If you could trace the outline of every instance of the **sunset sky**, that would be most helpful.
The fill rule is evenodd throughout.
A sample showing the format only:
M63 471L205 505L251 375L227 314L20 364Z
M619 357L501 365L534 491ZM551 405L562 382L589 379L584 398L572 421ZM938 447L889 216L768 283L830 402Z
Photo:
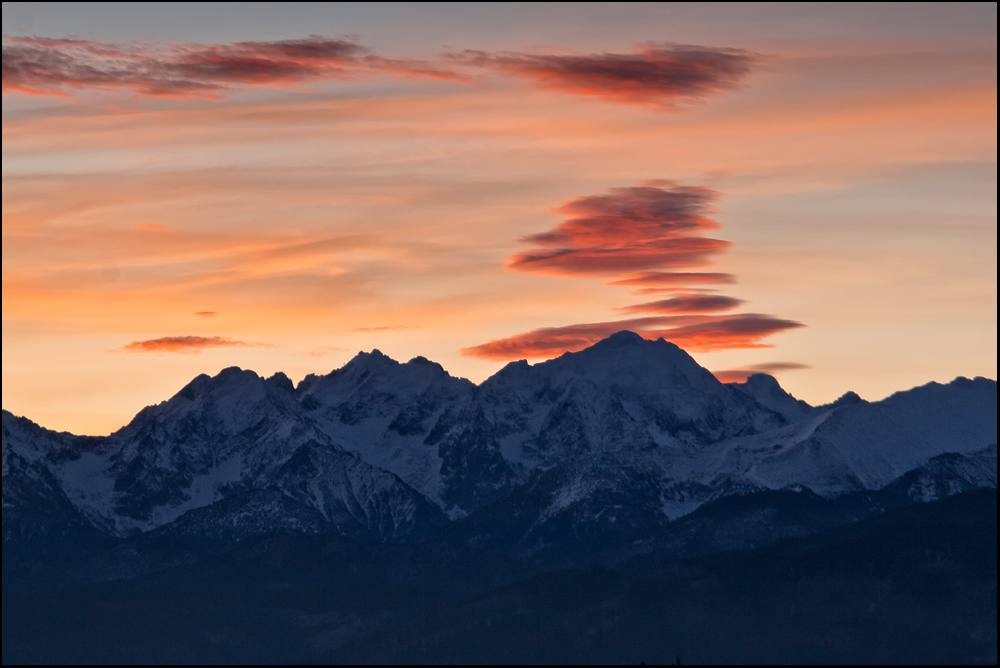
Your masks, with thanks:
M581 348L623 328L676 342L725 381L769 371L794 395L816 405L853 390L871 401L931 380L997 375L997 5L838 5L544 5L139 5L3 3L3 408L54 429L99 435L119 428L144 406L168 398L196 375L236 365L264 375L326 373L373 347L400 361L422 355L478 383L512 360L539 361Z

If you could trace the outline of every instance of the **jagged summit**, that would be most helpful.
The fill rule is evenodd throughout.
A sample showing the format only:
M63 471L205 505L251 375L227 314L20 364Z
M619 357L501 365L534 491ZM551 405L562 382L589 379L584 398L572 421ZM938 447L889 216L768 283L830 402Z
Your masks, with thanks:
M399 362L384 354L379 349L374 349L369 353L362 351L358 352L349 362L339 369L330 373L343 373L354 374L375 373L392 367L399 366Z
M824 406L829 408L854 405L868 403L856 393L853 391L848 391L834 401Z
M572 378L584 379L599 385L614 385L626 391L682 394L692 391L713 394L726 393L721 383L707 370L702 367L683 349L662 339L650 341L631 331L623 330L587 348L530 366L528 375L538 378L546 378L548 383L561 384ZM492 378L483 382L484 386L491 382Z
M267 383L273 386L288 392L294 392L294 385L290 378L284 373L279 371L266 379Z
M805 402L797 399L783 389L773 376L761 373L757 373L750 376L742 383L731 383L730 385L742 391L763 405L781 414L790 422L795 422L804 419L813 413L815 409Z
M642 336L634 332L627 330L623 330L614 333L590 347L615 348L628 346L641 345L646 341ZM660 341L664 341L661 337Z

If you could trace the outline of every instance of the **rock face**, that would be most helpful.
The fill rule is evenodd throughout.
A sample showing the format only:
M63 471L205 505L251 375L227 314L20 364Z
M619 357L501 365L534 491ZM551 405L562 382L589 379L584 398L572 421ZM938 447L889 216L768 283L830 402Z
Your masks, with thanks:
M3 521L5 553L9 542L51 544L59 535L91 539L151 532L229 540L279 531L337 535L366 543L412 542L459 525L466 538L530 551L543 545L642 538L715 499L755 491L805 488L825 499L892 486L912 501L927 501L981 487L996 487L997 382L981 378L925 385L870 404L853 395L815 409L787 394L771 376L755 375L742 384L723 384L675 345L622 331L585 350L538 364L513 362L477 387L421 357L401 364L376 351L361 354L328 376L307 376L296 388L283 373L266 379L236 368L196 378L168 401L142 410L130 424L108 437L87 438L53 432L3 411Z

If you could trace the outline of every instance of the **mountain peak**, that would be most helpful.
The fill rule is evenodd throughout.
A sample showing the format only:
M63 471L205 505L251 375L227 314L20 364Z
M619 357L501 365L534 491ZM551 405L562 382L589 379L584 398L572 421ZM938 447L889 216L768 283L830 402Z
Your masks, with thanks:
M837 407L868 403L868 402L861 398L858 394L853 391L848 391L829 405L827 407Z
M753 373L742 383L748 388L752 387L762 390L772 391L779 390L784 392L777 380L774 376L764 373Z
M640 345L646 341L643 337L636 333L628 330L622 330L609 336L595 345L607 348L616 348Z
M294 392L294 385L290 378L284 373L279 371L266 379L266 382L271 385L289 392Z
M245 370L237 366L223 368L216 376L211 377L206 374L200 374L181 389L175 396L193 401L199 396L221 386L230 386L243 384L261 380L260 376L251 370Z
M779 413L790 422L796 422L808 416L814 409L804 401L796 399L781 387L777 379L768 374L760 373L751 374L744 383L732 383L731 386L751 397L764 406Z
M353 370L364 371L376 371L398 366L399 362L387 356L377 349L374 349L369 353L361 351L344 366L341 371Z

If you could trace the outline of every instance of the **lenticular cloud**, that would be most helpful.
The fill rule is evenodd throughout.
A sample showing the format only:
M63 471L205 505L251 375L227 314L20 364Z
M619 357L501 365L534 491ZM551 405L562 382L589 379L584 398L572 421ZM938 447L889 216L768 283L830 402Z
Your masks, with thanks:
M636 52L625 54L611 53L580 55L527 54L521 53L490 54L482 51L466 51L456 57L476 65L493 68L530 81L543 88L572 94L592 96L611 102L672 109L677 100L702 98L720 91L733 88L750 70L757 58L754 54L741 49L665 44L652 44Z
M751 375L758 374L767 374L771 375L787 371L806 369L811 367L800 363L784 362L771 362L753 365L740 369L730 369L712 372L719 381L728 383L735 382L745 382Z
M566 221L549 231L525 237L522 241L535 247L509 257L508 269L559 275L599 275L621 277L653 269L693 267L706 264L709 259L729 246L729 242L703 237L701 233L719 226L708 217L716 192L704 188L690 187L669 188L643 186L611 189L607 194L577 198L555 209L555 213L567 215Z
M541 328L461 350L466 355L494 360L550 357L579 350L625 328L648 338L663 338L694 352L771 347L764 339L775 334L804 326L800 322L752 313L717 315L743 305L743 300L713 293L712 288L735 281L730 273L675 270L702 267L731 244L703 235L720 227L710 216L717 193L706 188L681 186L656 180L637 187L614 188L603 194L576 198L553 210L567 219L553 229L520 239L532 247L509 258L506 267L513 271L562 276L611 278L608 284L634 288L641 294L672 293L669 298L620 307L620 311L647 316L620 320Z
M40 95L64 95L70 90L127 90L147 96L170 97L219 97L224 91L247 86L280 87L310 81L382 74L427 76L446 79L458 79L453 73L437 70L423 62L384 59L351 40L311 36L304 39L265 42L253 41L211 45L195 44L124 44L72 38L61 39L4 37L3 56L3 91Z
M263 345L216 336L208 337L188 335L163 337L155 339L131 342L118 350L122 352L141 353L162 353L167 352L172 353L191 354L200 353L203 349L222 347L257 347Z
M464 355L500 361L522 358L550 358L566 352L579 351L621 330L633 331L648 339L663 338L689 351L706 352L728 349L768 348L773 346L761 341L766 337L780 332L802 327L801 323L760 314L739 314L728 316L672 316L640 318L537 329L510 337L493 340L461 351Z

